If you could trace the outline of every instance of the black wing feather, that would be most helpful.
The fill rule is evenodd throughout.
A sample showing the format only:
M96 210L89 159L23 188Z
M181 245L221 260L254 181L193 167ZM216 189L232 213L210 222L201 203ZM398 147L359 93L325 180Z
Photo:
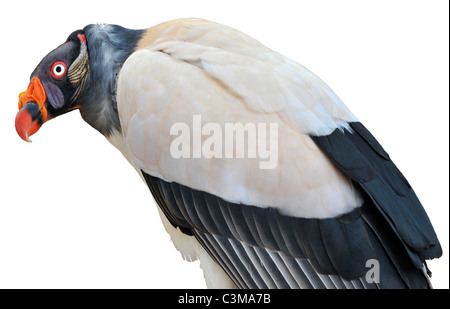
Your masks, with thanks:
M428 287L428 282L421 271L413 266L400 243L393 233L382 231L387 225L384 217L376 209L371 199L367 198L365 204L351 212L336 218L324 219L308 219L282 215L276 208L265 208L228 202L214 195L175 183L170 183L142 172L144 177L159 206L172 224L186 234L194 236L211 256L224 270L239 288L331 288ZM369 283L365 281L366 263L370 258L380 261L382 279L380 283ZM395 260L390 255L395 254Z
M274 208L265 208L228 202L217 196L175 183L170 183L141 171L157 203L172 225L184 233L195 237L215 261L219 264L238 287L245 288L425 288L430 286L422 270L425 259L439 257L442 251L432 226L423 208L409 184L382 147L361 123L350 123L353 132L337 129L329 136L310 136L339 169L353 181L354 185L362 189L364 204L351 212L335 218L320 219L295 217L284 215ZM380 264L380 282L367 282L365 275L368 270L365 262L375 258Z
M392 230L400 239L416 267L421 268L425 259L436 258L442 255L442 250L431 223L419 200L408 182L392 161L387 153L366 128L360 122L349 123L354 132L336 130L328 136L312 136L313 140L343 173L359 184L373 201L378 210L389 224Z

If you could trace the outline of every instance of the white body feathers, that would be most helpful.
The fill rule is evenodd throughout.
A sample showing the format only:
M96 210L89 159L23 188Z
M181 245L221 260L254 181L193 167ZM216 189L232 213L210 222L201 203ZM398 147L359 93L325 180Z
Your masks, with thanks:
M231 202L264 207L276 207L284 214L309 218L329 218L348 212L362 204L362 199L348 178L337 170L311 139L309 135L326 135L338 128L348 128L347 122L358 121L327 85L303 66L269 49L250 37L229 27L198 19L183 19L162 24L148 29L137 49L124 63L117 80L117 101L122 132L109 139L125 156L138 171L142 170L147 174L213 194ZM171 126L176 123L192 124L193 115L200 115L203 123L215 122L222 127L227 123L278 123L278 162L274 169L259 169L259 160L248 158L225 159L221 158L174 158L170 152L170 145L175 137L170 135ZM232 283L223 272L223 277L217 274L219 268L200 245L171 226L160 211L163 222L175 245L188 260L200 258L209 287L233 287Z
M312 73L300 65L265 47L256 41L231 28L202 20L178 20L148 29L151 35L165 24L164 29L156 41L142 47L128 58L118 76L117 99L120 118L128 157L135 166L149 174L217 195L229 201L252 205L278 207L284 213L297 216L321 218L332 217L351 210L361 204L360 198L348 179L341 174L322 153L307 134L325 135L356 119L325 83ZM274 169L260 170L259 160L248 158L227 159L219 158L174 159L170 153L170 145L175 137L170 135L170 127L176 123L192 124L192 115L200 115L203 123L215 122L224 127L225 123L278 123L278 164Z

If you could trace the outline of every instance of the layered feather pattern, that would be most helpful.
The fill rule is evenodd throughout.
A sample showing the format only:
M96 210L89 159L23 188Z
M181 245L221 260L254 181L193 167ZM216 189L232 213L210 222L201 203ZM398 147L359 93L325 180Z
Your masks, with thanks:
M298 287L331 288L335 287L382 288L416 288L428 286L428 282L420 269L416 268L409 262L400 240L392 236L387 225L370 200L360 208L336 218L324 219L310 219L293 217L280 214L276 209L229 203L218 197L174 183L170 183L143 173L144 177L159 206L172 224L185 233L196 237L208 252L224 269L238 287L249 288L293 288ZM371 259L379 260L382 281L369 283L365 277L368 271L366 264Z

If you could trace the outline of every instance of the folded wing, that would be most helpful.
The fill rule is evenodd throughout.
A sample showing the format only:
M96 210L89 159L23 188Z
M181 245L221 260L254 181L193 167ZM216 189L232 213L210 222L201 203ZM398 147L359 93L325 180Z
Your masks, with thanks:
M160 208L173 226L195 237L238 287L279 287L361 288L378 287L427 287L428 283L422 271L425 259L441 256L441 248L426 213L408 183L373 136L365 129L326 84L302 66L268 49L256 41L230 28L203 21L187 21L171 24L158 40L152 38L125 62L118 79L117 99L125 146L124 153L142 174ZM272 170L259 170L257 160L249 158L175 158L170 154L171 126L176 123L186 123L192 127L192 115L200 115L204 123L213 122L223 127L227 123L278 123L278 165ZM376 260L380 263L381 282L366 279L368 260Z

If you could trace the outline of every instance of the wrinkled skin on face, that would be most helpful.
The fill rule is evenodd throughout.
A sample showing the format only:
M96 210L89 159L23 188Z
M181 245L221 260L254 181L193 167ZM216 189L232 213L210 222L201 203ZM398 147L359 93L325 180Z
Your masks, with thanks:
M22 139L29 141L29 137L33 134L38 131L42 124L51 119L70 111L80 107L77 101L89 73L89 63L86 40L82 30L79 30L72 33L69 37L66 42L48 54L39 64L31 75L30 80L31 80L27 90L19 95L19 111L16 117L15 123L17 132Z

